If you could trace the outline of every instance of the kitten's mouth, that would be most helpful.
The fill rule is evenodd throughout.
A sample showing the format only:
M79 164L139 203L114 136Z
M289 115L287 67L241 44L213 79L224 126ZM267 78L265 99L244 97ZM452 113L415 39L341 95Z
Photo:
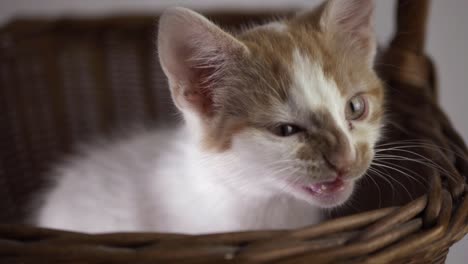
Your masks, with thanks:
M296 185L297 187L298 195L307 201L309 201L318 206L324 208L331 208L342 204L346 202L352 193L354 188L354 184L353 181L348 181L338 177L331 181L304 185Z
M326 196L335 195L345 190L347 186L347 183L345 182L340 178L337 178L333 181L329 182L325 182L307 185L306 186L302 186L302 189L306 191L310 194L316 196L322 196L320 197Z
M336 178L334 181L330 182L325 182L307 185L308 186L302 186L303 189L312 195L317 196L325 196L334 195L341 192L345 190L347 184L340 178Z

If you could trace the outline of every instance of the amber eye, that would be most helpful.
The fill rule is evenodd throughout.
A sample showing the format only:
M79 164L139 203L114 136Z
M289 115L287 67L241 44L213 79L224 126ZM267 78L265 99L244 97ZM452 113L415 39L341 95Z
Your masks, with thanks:
M303 131L303 129L298 126L290 124L280 124L271 129L272 133L273 133L278 136L283 137L288 137Z
M367 114L367 102L365 98L361 95L356 95L347 102L346 111L346 119L349 120L359 120L365 118Z

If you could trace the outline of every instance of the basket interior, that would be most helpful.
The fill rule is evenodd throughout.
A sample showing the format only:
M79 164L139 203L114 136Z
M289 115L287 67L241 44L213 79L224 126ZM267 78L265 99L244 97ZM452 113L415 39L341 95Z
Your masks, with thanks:
M27 19L17 20L0 29L0 126L0 223L18 224L25 221L37 195L47 183L46 173L52 164L72 152L78 143L101 137L118 136L130 127L143 124L156 125L174 123L178 116L171 102L165 78L157 61L155 17L145 16L119 17L94 19L64 19L56 21ZM14 225L0 226L0 237L14 240L17 247L8 247L10 255L17 256L20 246L29 246L28 252L36 252L30 241L43 241L50 246L65 241L71 245L92 241L91 245L105 245L120 253L114 255L82 248L76 251L85 256L101 253L114 260L120 256L132 257L118 251L125 246L137 252L146 243L175 246L167 241L178 238L181 245L189 244L192 249L184 259L206 253L214 263L220 258L225 261L228 252L242 253L240 260L272 260L291 251L281 251L281 239L287 248L312 244L310 240L319 234L328 235L336 247L320 253L324 260L345 258L347 251L356 263L399 259L401 263L425 263L430 258L435 263L443 261L449 246L468 232L467 224L466 177L468 170L467 148L437 103L437 97L434 67L415 40L397 38L382 55L379 72L388 85L388 105L393 112L391 123L387 128L389 136L382 142L423 140L438 147L433 149L423 148L418 150L444 168L449 173L403 160L397 163L420 176L417 181L402 173L392 172L395 182L390 189L388 180L376 177L374 182L363 182L359 188L368 195L355 198L357 206L330 213L332 217L393 206L404 206L397 210L390 208L336 222L327 222L320 226L286 233L282 231L274 232L222 235L211 237L174 236L166 234L140 234L123 238L119 234L90 237L89 235L37 229ZM264 21L272 17L287 16L290 12L278 14L254 13L249 14L219 13L209 16L223 26L235 30L242 25ZM358 254L366 244L386 246L385 250L376 246L370 260ZM162 260L174 260L152 252L140 251L141 260L157 256ZM398 233L399 244L377 244ZM292 258L289 264L314 259L315 253L303 258ZM362 221L362 226L348 226L351 219ZM198 250L195 244L201 241L210 247ZM272 246L271 255L266 255L261 251ZM175 247L171 250L175 256L180 248ZM418 253L414 257L408 249ZM404 240L405 235L410 235L410 239Z

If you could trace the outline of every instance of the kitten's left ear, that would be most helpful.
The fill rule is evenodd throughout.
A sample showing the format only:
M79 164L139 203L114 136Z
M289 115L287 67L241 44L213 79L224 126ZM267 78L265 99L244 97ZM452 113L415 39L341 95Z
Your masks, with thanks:
M374 0L329 0L323 7L322 13L319 20L320 28L325 32L333 34L340 41L369 60L369 64L372 64L376 53L376 49L377 45L373 25Z

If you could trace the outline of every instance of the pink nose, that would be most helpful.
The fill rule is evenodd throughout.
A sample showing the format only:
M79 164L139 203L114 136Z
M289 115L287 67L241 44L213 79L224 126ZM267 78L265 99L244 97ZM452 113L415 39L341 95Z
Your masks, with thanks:
M349 173L352 167L356 160L352 145L346 135L340 129L336 129L333 133L328 133L324 139L327 146L322 150L324 160L330 168L336 171L338 177L346 177Z
M335 152L333 153L328 155L324 155L324 158L326 162L332 169L336 171L339 177L345 177L350 171L352 166L355 161L355 159L349 150L346 152Z

